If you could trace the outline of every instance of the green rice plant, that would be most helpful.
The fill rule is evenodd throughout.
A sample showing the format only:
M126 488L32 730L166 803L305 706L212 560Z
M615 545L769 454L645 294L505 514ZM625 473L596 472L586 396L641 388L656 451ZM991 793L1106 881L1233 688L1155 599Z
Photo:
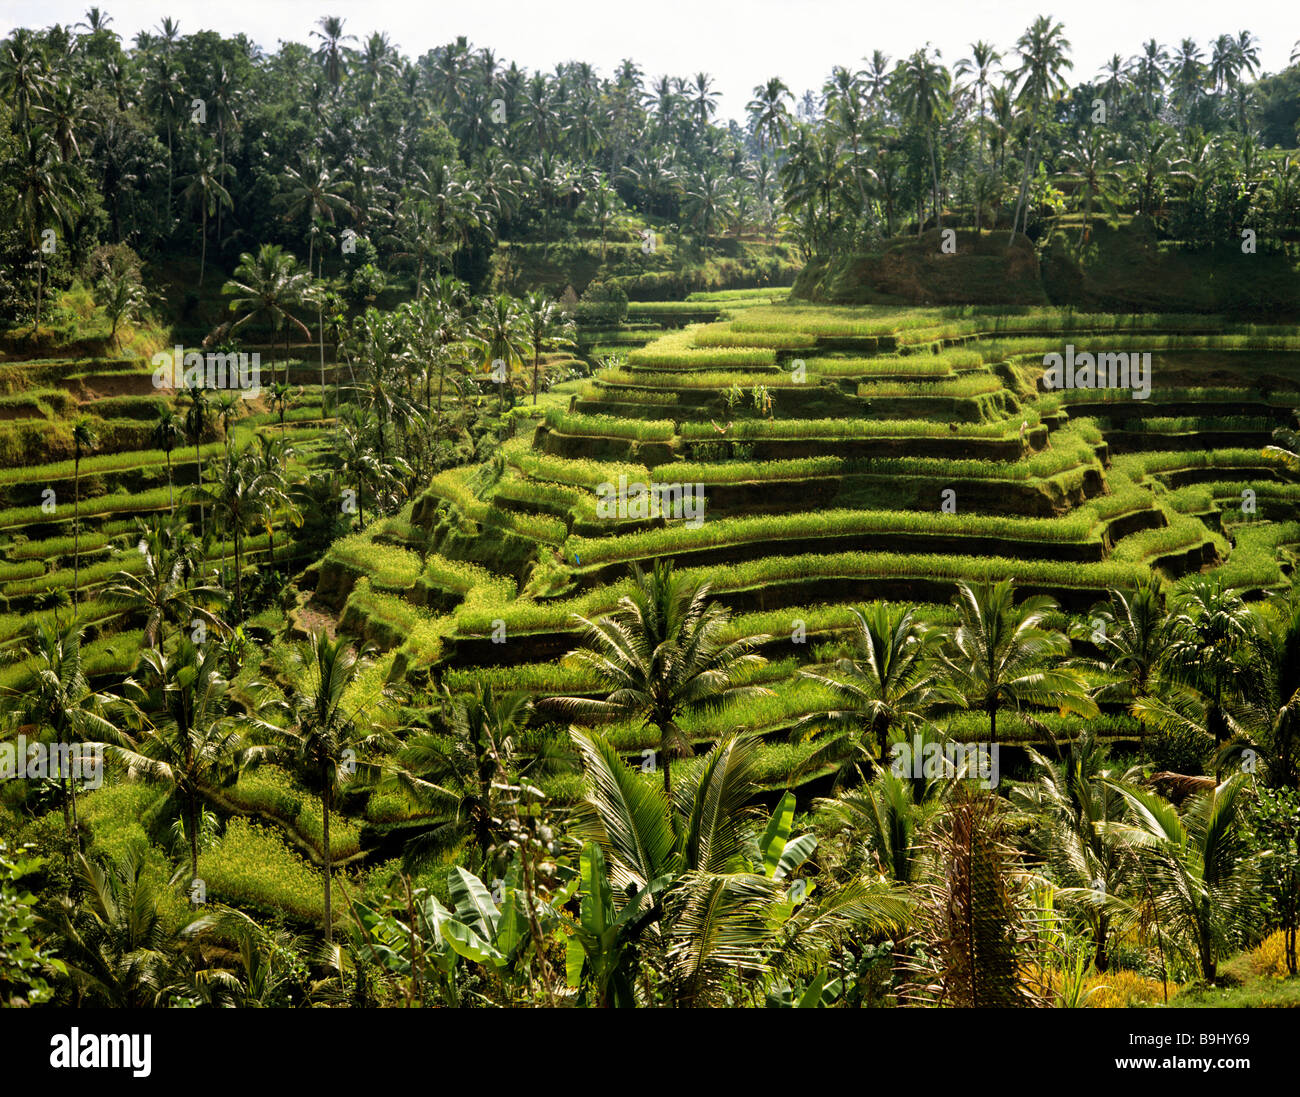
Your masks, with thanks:
M607 612L615 607L619 599L631 589L630 580L621 580L575 597L541 603L525 597L506 602L484 603L470 607L468 602L457 608L454 617L459 635L482 636L492 633L495 619L505 620L507 633L557 630L572 631L574 613L586 617Z
M640 387L630 390L606 387L609 379L603 378L590 384L587 389L579 394L581 399L609 402L613 401L651 407L676 407L680 402L679 392ZM633 373L627 375L632 378L631 384L645 386L647 377L656 377L661 375Z
M451 560L431 552L426 558L420 577L423 581L444 590L464 594L477 586L497 583L503 578L494 575L485 568L469 562Z
M695 329L688 327L682 331L668 334L643 347L631 350L628 355L628 364L647 367L707 368L712 367L751 367L774 366L776 362L775 351L768 347L742 346L697 347L693 344Z
M1074 739L1086 732L1105 737L1141 738L1145 731L1135 718L1126 714L1104 713L1096 717L1063 716L1057 711L1035 710L1028 716L1059 741ZM989 738L989 718L986 712L969 710L950 714L942 719L943 728L951 738L964 742L986 742ZM1041 740L1044 734L1028 722L1024 713L1008 710L998 716L998 739L1009 741Z
M72 554L77 546L77 539L70 535L37 540L31 540L19 543L10 548L9 555L13 561L27 560L46 561ZM81 553L92 553L106 546L109 542L109 536L104 532L83 531L78 539Z
M1265 453L1262 449L1229 448L1223 449L1192 451L1151 451L1117 455L1113 461L1114 467L1123 471L1133 479L1187 469L1210 468L1268 468L1284 470L1286 465L1281 459Z
M157 784L140 781L123 781L113 784L107 784L79 798L79 817L81 824L89 830L94 851L119 861L133 850L148 848L150 843L145 821L155 814L169 793Z
M683 371L676 373L633 372L626 370L612 370L597 379L596 384L605 388L608 393L624 393L632 399L639 399L642 390L725 390L734 384L746 389L758 384L781 388L806 387L808 382L795 380L791 375L773 372L754 374L739 372Z
M702 348L725 347L756 347L774 349L806 349L816 345L816 337L812 334L792 331L782 332L765 332L760 335L734 330L728 322L699 325L691 330L691 342L694 347Z
M564 547L592 566L610 561L638 559L724 545L837 536L887 537L891 534L926 534L1037 541L1081 542L1095 538L1099 529L1092 515L1079 511L1053 519L966 515L946 515L930 512L851 510L831 510L806 513L718 519L694 529L678 525L597 539L571 536Z
M1205 417L1162 417L1147 419L1132 419L1124 421L1121 429L1126 432L1154 434L1173 434L1194 433L1202 431L1232 431L1271 432L1275 424L1273 420L1262 417L1238 416L1209 416Z
M750 303L773 303L786 299L790 292L789 288L779 287L749 288L691 292L686 299L686 303L726 303L731 305ZM641 303L636 303L639 308Z
M1236 542L1226 563L1213 572L1226 586L1240 589L1261 589L1281 586L1284 581L1279 558L1284 547L1300 544L1300 522L1264 522L1245 524L1234 530ZM1176 586L1186 583L1186 578Z
M340 539L332 544L325 557L325 562L344 565L356 574L369 576L376 587L396 591L410 590L421 572L421 560L415 552L392 545L378 544L366 533L358 533Z
M601 415L588 415L569 413L552 408L547 411L545 422L549 428L563 434L622 438L640 441L670 441L674 435L674 423L670 420L627 420Z
M46 610L37 612L0 614L0 646L10 650L16 638L29 633L38 625L50 626L54 624L55 610ZM92 598L79 601L77 620L89 627L119 616L121 612L119 607ZM66 626L69 614L65 611L60 614L60 622Z
M855 459L824 457L767 461L733 461L717 463L682 462L656 467L651 474L657 478L708 484L818 478L833 475L861 475L892 478L911 477L1023 482L1051 478L1076 469L1102 467L1091 447L1083 439L1058 431L1050 448L1013 463L974 459L948 459L918 457Z
M593 490L603 483L616 483L621 475L627 476L629 482L647 482L651 472L643 465L560 457L526 450L506 450L506 460L534 480L546 481Z
M509 475L498 481L493 490L492 496L493 502L520 504L531 509L546 509L566 511L578 505L584 498L583 492L556 484Z
M907 382L887 380L864 382L858 385L858 395L868 398L909 397L964 398L1004 391L1004 385L999 378L990 374L968 373L951 379L916 382Z
M547 663L533 663L511 666L463 668L449 667L443 674L443 683L455 693L474 693L483 685L488 685L498 694L518 691L539 694L565 694L589 692L600 689L600 682L567 660Z
M952 437L1003 439L1018 436L1019 424L1007 420L991 423L958 423L956 432L947 423L918 419L841 419L735 420L728 432L729 439L757 440L931 438ZM681 426L681 438L689 440L714 440L718 435L710 422L684 422Z
M831 456L814 457L760 461L731 461L716 463L683 461L655 467L649 474L653 479L663 481L698 482L705 484L734 483L769 480L774 481L795 480L838 475L852 470L857 463L843 458Z
M1154 557L1190 549L1213 539L1209 530L1196 518L1166 509L1169 524L1163 527L1141 530L1122 539L1115 545L1111 558L1118 560L1141 562L1149 560Z
M1048 560L1021 560L998 557L974 557L954 555L844 552L763 558L731 565L684 569L685 573L698 580L710 580L718 590L734 591L774 582L825 577L865 578L905 578L998 580L1011 577L1022 583L1040 583L1070 588L1099 589L1134 586L1148 570L1124 562L1079 563Z
M319 855L324 852L322 803L319 796L299 787L290 775L278 767L265 766L243 771L234 787L225 793L225 798L244 811L263 812L282 821L313 846ZM356 823L341 813L331 817L330 849L333 858L345 858L360 852L360 831Z
M129 419L149 421L157 419L161 413L172 407L172 401L163 396L110 396L84 402L80 406L81 411L103 418L121 417Z
M205 882L209 895L233 905L248 907L270 914L281 914L299 921L319 925L324 916L323 893L319 872L285 846L283 841L271 831L241 818L231 818L219 847L199 853L199 875Z
M44 574L45 568L43 561L39 560L27 560L13 563L5 562L0 562L0 583L6 583L35 577Z
M843 358L813 357L804 360L807 371L811 376L834 378L870 378L874 376L898 377L933 378L953 377L954 369L951 359L946 356L911 355L907 356L856 358L849 357ZM982 367L982 360L976 355L976 367Z

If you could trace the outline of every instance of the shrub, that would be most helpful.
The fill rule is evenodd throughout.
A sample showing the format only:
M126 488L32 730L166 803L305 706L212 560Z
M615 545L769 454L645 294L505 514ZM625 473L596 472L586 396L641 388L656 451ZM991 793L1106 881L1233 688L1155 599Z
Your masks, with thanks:
M580 324L590 326L612 326L622 323L628 313L628 294L621 286L604 282L596 281L587 286L575 310L576 321Z
M1155 730L1144 738L1142 746L1143 755L1157 771L1167 771L1194 776L1204 775L1206 766L1214 749L1213 738L1207 733L1194 728L1184 728L1175 730Z

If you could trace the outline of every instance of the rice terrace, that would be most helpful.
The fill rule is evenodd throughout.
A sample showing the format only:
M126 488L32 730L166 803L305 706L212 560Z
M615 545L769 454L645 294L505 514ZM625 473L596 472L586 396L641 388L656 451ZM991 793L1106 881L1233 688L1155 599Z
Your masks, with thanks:
M1200 42L1178 25L1101 63L1070 45L1087 14L1066 10L967 44L915 42L897 57L841 34L822 44L817 84L752 71L737 102L708 72L661 76L614 37L605 55L534 68L460 36L442 15L428 45L387 32L382 9L331 15L259 42L195 10L137 26L123 12L57 5L0 29L0 1004L39 1013L66 1007L1007 1007L1121 1009L1300 1005L1300 150L1300 46L1235 29ZM87 1035L94 1066L112 1038Z

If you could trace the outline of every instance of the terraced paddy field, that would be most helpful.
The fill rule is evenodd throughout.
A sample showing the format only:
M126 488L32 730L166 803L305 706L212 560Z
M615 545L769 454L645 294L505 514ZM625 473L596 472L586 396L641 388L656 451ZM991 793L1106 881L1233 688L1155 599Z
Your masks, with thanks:
M613 610L630 585L630 570L662 560L712 585L712 596L730 609L733 636L763 634L765 697L689 719L683 729L698 749L736 726L757 729L763 738L763 781L771 788L816 789L829 771L817 762L819 714L835 706L825 687L804 675L845 653L853 606L880 600L918 605L929 621L951 622L956 581L1012 578L1019 593L1053 596L1081 657L1089 654L1087 621L1110 589L1133 589L1154 576L1170 591L1192 574L1213 574L1257 600L1288 589L1300 540L1300 483L1281 460L1264 452L1276 427L1295 424L1300 397L1300 334L1294 328L1234 325L1213 317L1088 315L1056 310L837 308L781 303L751 292L711 303L717 314L689 315L703 303L629 307L634 324L670 316L690 320L645 341L638 326L611 367L561 386L536 408L516 409L514 434L490 463L442 472L402 512L334 545L303 577L301 621L325 618L385 651L384 672L469 693L481 682L534 695L593 695L597 687L564 655L580 643L580 621ZM1150 392L1045 388L1045 354L1080 351L1150 354ZM999 739L1029 741L1078 733L1083 719L1033 707L999 722ZM1137 746L1143 730L1121 705L1103 705L1101 717L1086 721L1105 738ZM630 757L653 746L654 729L630 724L611 733ZM946 723L964 738L987 736L987 716L953 712ZM538 752L564 735L563 725L538 720L525 745ZM560 803L576 794L577 779L565 773L543 786Z
M272 404L269 387L251 399L210 392L198 432L185 421L190 402L172 389L158 388L149 359L136 355L115 358L4 358L0 366L0 653L13 654L34 623L53 621L71 601L75 582L78 613L88 628L96 674L118 679L131 671L140 649L139 614L105 596L120 575L143 576L149 564L139 548L143 529L174 512L188 517L197 532L206 517L198 567L225 585L233 584L235 544L220 505L201 505L191 492L200 482L215 495L226 453L259 449L260 441L281 444L284 452L264 451L290 482L320 464L335 419L324 411L318 370L301 365L289 372L293 383L285 408ZM291 539L295 528L287 508L278 508L246 524L238 548L247 581L276 570L288 575L309 561ZM22 664L6 666L0 674L10 686L25 673ZM170 413L175 423L170 434L159 426ZM77 431L85 432L78 454Z

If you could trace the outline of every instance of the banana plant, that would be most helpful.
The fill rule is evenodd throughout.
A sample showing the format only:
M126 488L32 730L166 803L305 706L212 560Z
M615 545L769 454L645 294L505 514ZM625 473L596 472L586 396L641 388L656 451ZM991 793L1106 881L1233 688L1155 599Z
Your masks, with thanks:
M450 914L436 898L421 888L412 893L409 907L416 929L393 912L386 912L359 900L352 902L353 913L357 923L354 936L357 948L373 962L396 975L412 980L415 998L419 1000L418 986L431 975L449 1006L456 1007L460 1001L456 975L459 956L441 935L440 925Z
M448 910L434 895L419 893L419 901L413 903L417 924L415 937L422 950L420 969L431 968L438 978L450 1004L457 1002L455 971L460 957L489 970L507 986L527 984L528 977L526 957L533 943L528 922L528 912L517 865L512 865L499 887L500 901L479 878L458 865L448 873L448 888L454 910ZM362 942L375 960L399 974L412 975L412 936L409 925L359 902L354 905L362 930ZM543 937L549 937L558 927L557 909L570 899L579 882L575 880L536 912Z
M754 871L774 881L788 879L808 860L817 845L817 838L809 833L791 838L796 802L794 794L787 790L773 812L758 842L758 856ZM779 926L790 918L795 908L803 902L817 886L812 881L794 880L782 900L771 907L771 919L774 925Z
M662 913L662 897L675 878L670 874L658 876L642 892L631 895L620 911L616 908L603 852L596 842L586 842L580 856L580 908L578 920L569 927L566 960L566 970L569 986L581 990L585 1004L603 1007L635 1007L636 1003L633 986L640 939L647 927L659 920Z

